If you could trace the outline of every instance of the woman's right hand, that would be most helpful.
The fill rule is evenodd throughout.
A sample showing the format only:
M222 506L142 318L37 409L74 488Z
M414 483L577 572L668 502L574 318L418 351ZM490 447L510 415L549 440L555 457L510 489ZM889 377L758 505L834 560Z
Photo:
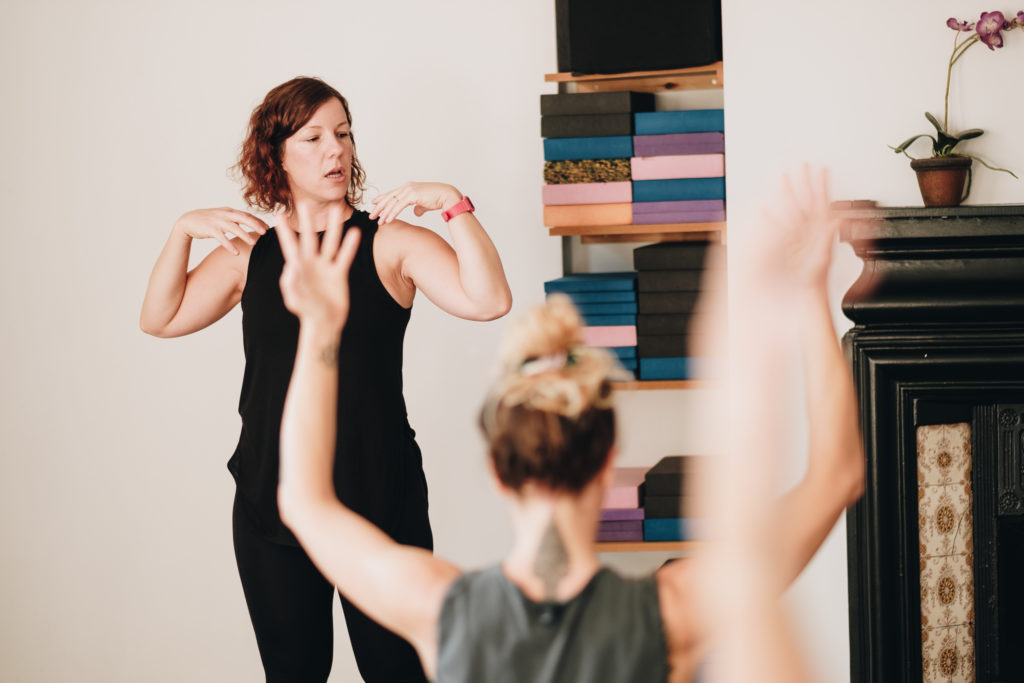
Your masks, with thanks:
M213 238L228 252L238 256L239 252L228 235L233 235L251 246L257 241L245 227L260 235L265 234L270 227L263 221L250 213L226 207L209 209L197 209L183 214L174 225L174 232L196 239Z

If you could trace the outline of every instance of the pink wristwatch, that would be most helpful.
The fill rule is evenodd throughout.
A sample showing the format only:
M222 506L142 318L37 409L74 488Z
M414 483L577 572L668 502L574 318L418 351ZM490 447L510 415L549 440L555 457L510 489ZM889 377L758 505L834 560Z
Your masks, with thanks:
M441 213L442 217L446 223L452 218L460 214L467 212L475 212L475 207L468 196L464 196L461 200L446 210Z

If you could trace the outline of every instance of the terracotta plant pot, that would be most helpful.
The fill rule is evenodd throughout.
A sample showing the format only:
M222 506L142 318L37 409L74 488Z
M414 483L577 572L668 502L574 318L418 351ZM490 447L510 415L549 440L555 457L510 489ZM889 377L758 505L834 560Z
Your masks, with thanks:
M931 158L911 160L911 167L915 170L925 207L948 207L957 206L968 197L970 189L970 175L973 159L969 157L937 157Z

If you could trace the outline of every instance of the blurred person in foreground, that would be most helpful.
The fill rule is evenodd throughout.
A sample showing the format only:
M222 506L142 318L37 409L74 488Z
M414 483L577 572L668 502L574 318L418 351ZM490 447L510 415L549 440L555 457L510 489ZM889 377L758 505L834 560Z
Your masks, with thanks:
M721 324L710 326L708 348L727 352L714 363L725 372L723 414L743 415L744 428L723 429L723 452L706 480L713 493L712 539L705 550L641 578L624 578L599 563L594 542L603 492L609 484L614 458L615 426L610 379L616 375L616 363L605 351L581 346L581 320L568 300L556 297L529 312L508 334L500 374L483 405L479 421L488 445L489 465L510 510L515 539L503 561L482 571L465 571L427 551L398 544L338 501L331 483L337 387L336 355L348 312L347 272L360 237L350 229L342 241L339 220L280 234L286 265L280 282L286 305L301 319L298 352L282 422L279 503L284 520L325 575L360 609L413 644L430 678L447 682L512 681L688 681L711 651L710 680L800 680L808 677L778 599L816 552L845 508L862 494L864 466L852 381L834 331L825 288L837 225L829 208L826 173L805 171L795 189L787 180L777 206L735 258L730 335L722 344ZM800 347L810 430L808 468L799 483L781 498L772 501L780 457L778 382L784 378L783 357L795 343ZM311 234L326 226L322 246Z

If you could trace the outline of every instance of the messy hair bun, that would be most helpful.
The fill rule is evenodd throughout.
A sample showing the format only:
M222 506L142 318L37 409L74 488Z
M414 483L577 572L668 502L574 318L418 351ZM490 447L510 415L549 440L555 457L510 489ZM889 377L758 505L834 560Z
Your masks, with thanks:
M568 297L558 294L550 297L546 303L531 310L511 328L503 348L501 374L481 410L480 421L498 477L505 486L518 491L528 480L550 489L577 492L589 483L605 463L614 440L614 417L610 380L623 371L608 351L582 346L582 320Z

